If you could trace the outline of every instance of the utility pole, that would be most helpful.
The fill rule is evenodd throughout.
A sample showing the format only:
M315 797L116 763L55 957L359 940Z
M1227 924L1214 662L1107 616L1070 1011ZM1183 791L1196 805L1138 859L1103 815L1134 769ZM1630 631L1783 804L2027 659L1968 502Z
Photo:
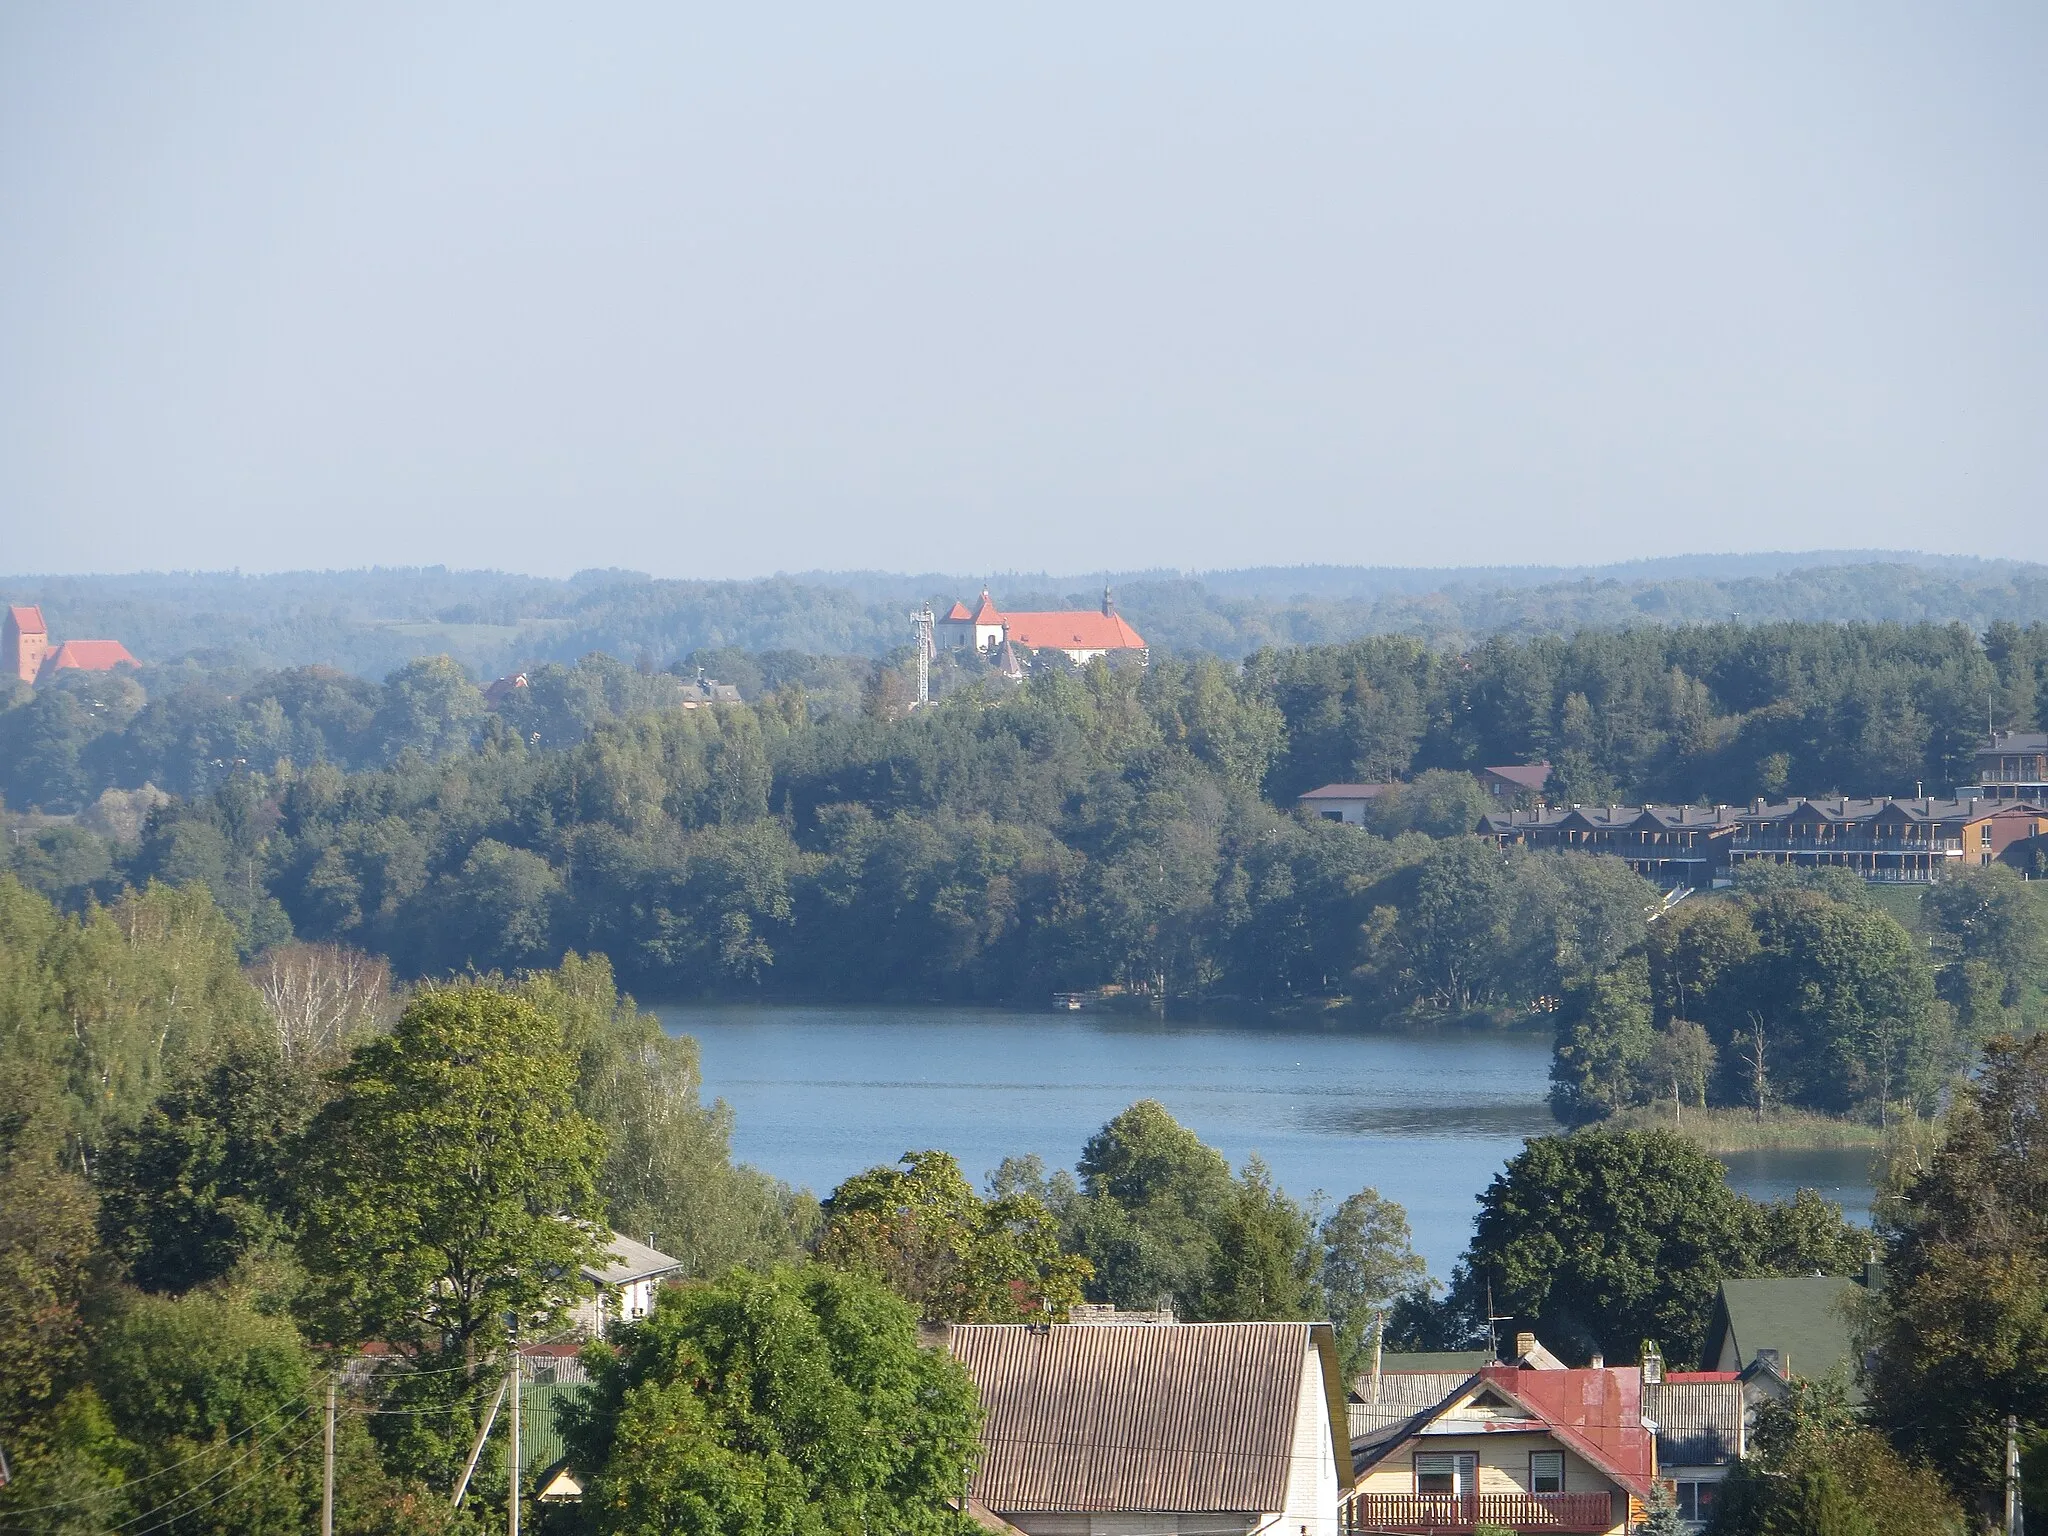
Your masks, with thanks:
M452 1500L452 1508L460 1508L498 1411L504 1400L510 1383L508 1379L502 1382L479 1431Z
M2024 1536L2024 1517L2021 1487L2016 1415L2008 1415L2006 1422L2005 1469L2005 1536Z
M513 1341L510 1384L510 1417L509 1536L520 1536L521 1496L522 1492L520 1387L521 1359L515 1337Z
M327 1388L324 1433L324 1458L321 1517L321 1536L333 1536L333 1514L334 1494L337 1384L331 1376Z

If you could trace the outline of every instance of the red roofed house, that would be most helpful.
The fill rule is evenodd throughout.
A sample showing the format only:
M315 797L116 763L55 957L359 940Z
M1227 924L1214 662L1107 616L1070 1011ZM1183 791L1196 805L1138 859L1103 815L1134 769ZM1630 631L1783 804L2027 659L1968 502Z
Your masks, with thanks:
M110 671L121 665L140 666L119 640L78 640L64 642L44 660L38 680L47 680L56 673L63 670Z
M935 626L936 642L945 648L993 653L1005 644L1039 650L1059 650L1078 665L1112 652L1137 652L1143 659L1149 650L1141 635L1115 611L1109 590L1105 588L1100 610L1005 613L997 608L985 588L973 613L958 601Z
M46 681L61 670L110 671L121 665L140 665L121 642L112 640L71 640L51 648L47 629L38 606L13 606L8 609L0 644L4 644L4 656L0 661L11 675L29 683Z
M1655 1439L1642 1418L1641 1369L1531 1369L1490 1365L1473 1374L1436 1405L1352 1440L1356 1487L1346 1506L1347 1533L1469 1532L1480 1526L1618 1536L1645 1517L1657 1474Z
M0 656L0 662L8 675L31 684L36 680L48 649L47 629L38 606L9 606L0 635L0 646L4 646L4 656Z

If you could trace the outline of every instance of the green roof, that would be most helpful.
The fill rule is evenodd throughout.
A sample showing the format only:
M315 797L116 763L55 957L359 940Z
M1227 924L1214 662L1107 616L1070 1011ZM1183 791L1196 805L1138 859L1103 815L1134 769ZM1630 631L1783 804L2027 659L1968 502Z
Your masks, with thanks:
M1848 1278L1818 1276L1723 1280L1701 1365L1708 1369L1746 1369L1763 1349L1777 1349L1785 1372L1809 1379L1824 1377L1838 1366L1849 1366L1852 1385L1855 1351L1851 1308L1864 1290Z
M1489 1351L1480 1350L1438 1352L1383 1352L1381 1359L1381 1373L1435 1373L1474 1372L1493 1362ZM1361 1374L1370 1376L1369 1363Z
M558 1402L587 1389L584 1383L525 1382L521 1389L521 1458L524 1472L530 1478L566 1456L566 1446L556 1424L554 1410Z

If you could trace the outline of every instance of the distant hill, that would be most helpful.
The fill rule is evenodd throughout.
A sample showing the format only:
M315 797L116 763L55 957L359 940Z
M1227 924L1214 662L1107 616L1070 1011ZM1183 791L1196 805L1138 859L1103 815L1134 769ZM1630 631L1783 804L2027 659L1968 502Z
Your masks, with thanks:
M1207 572L1140 571L1057 577L1041 573L974 575L809 572L750 581L665 581L622 570L587 571L565 580L435 567L275 574L203 573L0 577L0 599L43 604L56 637L115 636L148 662L253 667L322 663L377 677L415 655L448 652L481 675L596 652L665 664L695 651L722 649L878 656L908 643L907 613L919 600L970 597L986 582L1008 608L1094 607L1107 579L1120 609L1155 646L1239 658L1261 647L1338 642L1378 633L1412 634L1436 644L1597 628L1739 620L1959 622L1979 631L1995 620L2048 623L2048 565L1883 550L1684 556L1592 567L1273 567Z

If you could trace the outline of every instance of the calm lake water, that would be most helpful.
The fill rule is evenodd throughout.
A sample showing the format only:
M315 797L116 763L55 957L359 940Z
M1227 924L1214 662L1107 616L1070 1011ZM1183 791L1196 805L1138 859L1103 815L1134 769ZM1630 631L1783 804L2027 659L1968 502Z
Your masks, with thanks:
M1365 1032L1293 1024L1164 1022L1107 1013L1019 1013L972 1009L665 1005L652 1008L671 1033L689 1033L700 1041L706 1094L734 1107L734 1156L823 1195L850 1173L925 1147L950 1151L977 1183L1007 1155L1037 1153L1049 1167L1072 1167L1088 1135L1136 1099L1153 1097L1237 1164L1256 1152L1296 1197L1321 1189L1336 1199L1369 1185L1404 1204L1431 1272L1444 1278L1469 1237L1476 1197L1526 1137L1557 1129L1545 1101L1549 1044L1541 1033ZM1862 1153L1800 1152L1731 1157L1735 1186L1769 1199L1812 1184L1861 1216L1870 1197Z

